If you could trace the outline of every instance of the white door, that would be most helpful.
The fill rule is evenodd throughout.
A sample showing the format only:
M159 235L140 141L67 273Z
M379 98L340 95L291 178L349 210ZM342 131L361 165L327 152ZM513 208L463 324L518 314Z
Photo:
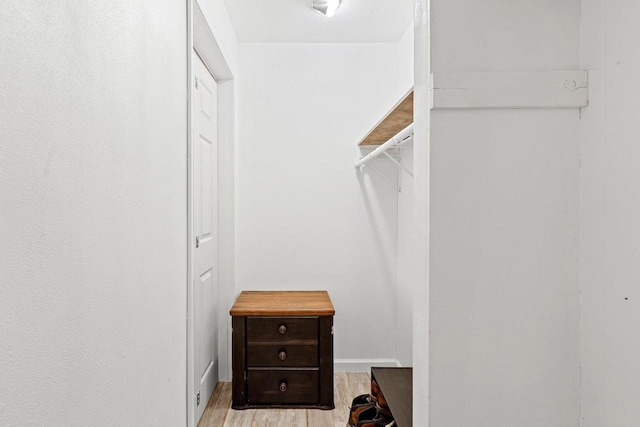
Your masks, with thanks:
M194 384L195 424L199 420L218 380L217 329L218 281L217 250L218 246L217 187L217 85L213 77L198 56L194 54L194 72L195 76L192 112L193 116L193 145L192 149L193 191L193 257L194 263L193 280L194 374Z

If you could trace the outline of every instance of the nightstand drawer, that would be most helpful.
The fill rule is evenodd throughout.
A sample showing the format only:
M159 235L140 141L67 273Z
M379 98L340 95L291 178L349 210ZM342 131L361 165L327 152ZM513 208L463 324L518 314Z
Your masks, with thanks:
M246 335L248 343L269 343L312 344L317 343L318 337L318 317L247 317L246 326L247 330Z
M249 404L261 404L265 403L274 404L314 404L318 402L319 398L319 389L318 370L262 370L248 369L247 392L247 399Z
M311 345L262 344L249 343L247 347L247 366L252 367L318 367L318 348L317 344Z

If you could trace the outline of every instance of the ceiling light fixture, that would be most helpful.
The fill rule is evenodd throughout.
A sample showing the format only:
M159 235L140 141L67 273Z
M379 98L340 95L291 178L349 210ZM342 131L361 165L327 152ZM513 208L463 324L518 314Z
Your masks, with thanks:
M340 0L313 0L312 8L322 13L328 17L331 17L335 15L336 11L340 4Z

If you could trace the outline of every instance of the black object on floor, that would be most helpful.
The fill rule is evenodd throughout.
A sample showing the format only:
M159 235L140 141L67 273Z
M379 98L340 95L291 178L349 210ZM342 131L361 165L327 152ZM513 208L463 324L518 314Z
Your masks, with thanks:
M358 417L360 413L366 410L371 408L375 408L376 403L370 394L365 394L357 396L353 399L350 411L349 417L348 426L353 427L357 426Z

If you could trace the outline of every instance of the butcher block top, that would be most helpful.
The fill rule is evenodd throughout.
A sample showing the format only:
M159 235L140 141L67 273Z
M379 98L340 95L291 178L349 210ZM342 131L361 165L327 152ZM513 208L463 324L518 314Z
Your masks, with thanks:
M335 312L332 302L327 291L242 291L230 311L230 316L333 316Z

